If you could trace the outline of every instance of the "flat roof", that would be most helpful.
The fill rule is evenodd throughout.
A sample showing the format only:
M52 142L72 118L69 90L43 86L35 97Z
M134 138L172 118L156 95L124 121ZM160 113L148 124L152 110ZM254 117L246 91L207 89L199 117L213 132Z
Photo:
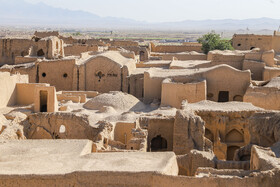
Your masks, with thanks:
M169 175L178 175L178 168L176 159L176 155L172 152L123 152L101 153L91 153L92 147L92 141L88 140L2 140L0 143L0 148L1 152L0 157L0 175L51 175L71 173L77 171L85 171L89 172L93 171L124 172L153 172Z

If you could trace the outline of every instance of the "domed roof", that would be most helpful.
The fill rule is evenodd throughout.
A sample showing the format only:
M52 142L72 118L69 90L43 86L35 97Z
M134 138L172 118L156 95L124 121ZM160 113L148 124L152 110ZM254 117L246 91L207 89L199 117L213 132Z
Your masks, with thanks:
M85 103L83 107L90 110L103 110L104 105L105 106L109 106L113 108L117 111L121 111L136 110L136 111L143 110L145 107L144 103L143 103L138 99L132 95L126 93L114 91L114 92L105 93L97 96L86 103Z

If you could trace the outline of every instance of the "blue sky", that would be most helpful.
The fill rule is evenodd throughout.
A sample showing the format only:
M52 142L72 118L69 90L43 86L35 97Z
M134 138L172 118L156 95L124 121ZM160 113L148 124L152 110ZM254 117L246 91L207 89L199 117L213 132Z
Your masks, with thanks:
M242 19L266 17L280 19L280 0L24 0L33 3L43 2L54 7L66 8L73 10L84 10L98 15L104 17L110 16L115 17L129 18L140 21L157 22L192 20L217 19Z

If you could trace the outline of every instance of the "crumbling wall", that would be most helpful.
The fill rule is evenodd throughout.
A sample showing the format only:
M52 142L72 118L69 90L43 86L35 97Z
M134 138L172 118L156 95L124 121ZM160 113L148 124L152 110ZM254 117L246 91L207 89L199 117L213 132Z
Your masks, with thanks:
M205 136L204 138L205 130L205 124L203 120L198 116L195 115L189 111L178 110L176 113L174 125L173 146L173 151L174 151L176 155L181 155L189 153L192 149L195 149L203 151L205 147Z

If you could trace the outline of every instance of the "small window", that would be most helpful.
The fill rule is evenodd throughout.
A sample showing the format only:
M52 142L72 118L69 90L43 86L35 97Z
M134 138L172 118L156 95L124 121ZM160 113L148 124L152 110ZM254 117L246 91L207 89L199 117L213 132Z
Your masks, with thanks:
M256 49L255 48L255 47L251 47L250 50Z
M46 77L46 73L44 73L46 72L42 73L42 77Z
M242 44L238 44L236 45L240 47L241 45Z
M63 75L64 78L67 78L68 76L67 72L66 74L65 72Z

